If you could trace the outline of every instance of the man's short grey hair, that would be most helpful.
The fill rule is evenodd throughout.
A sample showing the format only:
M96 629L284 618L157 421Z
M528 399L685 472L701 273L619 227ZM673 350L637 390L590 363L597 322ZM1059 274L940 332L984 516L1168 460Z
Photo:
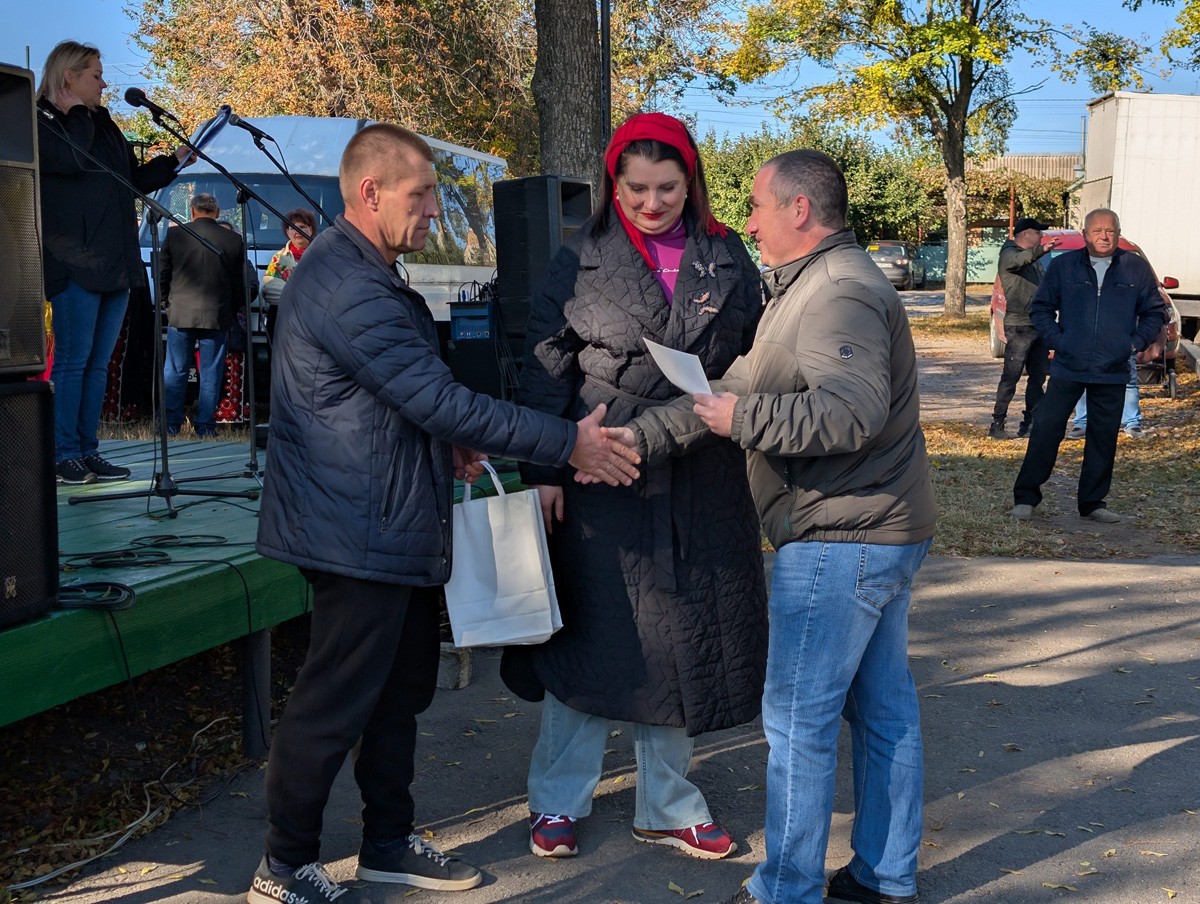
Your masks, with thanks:
M808 199L814 217L822 226L835 229L845 228L848 208L848 192L845 177L837 163L825 153L808 149L799 149L786 152L767 161L762 168L771 168L773 172L769 186L780 206L791 204L797 196L802 195Z
M1120 232L1120 219L1116 212L1108 208L1097 208L1087 213L1084 219L1083 228L1086 232L1092 220L1097 216L1106 215L1111 217L1118 233Z
M219 204L214 196L208 193L197 193L191 200L190 205L192 212L201 213L211 216L218 216L221 211Z

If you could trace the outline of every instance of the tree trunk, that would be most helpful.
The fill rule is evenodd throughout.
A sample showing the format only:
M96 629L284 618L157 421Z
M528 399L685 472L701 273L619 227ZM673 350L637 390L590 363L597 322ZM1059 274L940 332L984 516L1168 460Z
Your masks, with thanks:
M944 305L944 315L949 318L965 318L967 259L966 227L967 223L967 193L965 173L966 97L959 96L947 117L942 145L942 155L947 177L945 193L947 221L947 248ZM969 65L968 72L963 77L969 80Z
M531 85L538 114L542 172L587 180L597 189L603 151L599 103L601 79L597 8L594 0L537 0L535 10L537 33L537 60Z
M967 253L966 240L966 186L965 177L961 172L955 175L949 173L945 192L947 219L947 249L945 282L944 313L946 317L961 318L965 317Z

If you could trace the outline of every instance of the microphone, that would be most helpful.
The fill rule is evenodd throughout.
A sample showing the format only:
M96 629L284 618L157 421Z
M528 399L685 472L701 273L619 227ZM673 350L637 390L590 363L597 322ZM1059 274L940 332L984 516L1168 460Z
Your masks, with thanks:
M150 100L141 88L131 87L124 92L124 100L133 107L143 107L150 111L153 118L165 117L179 124L178 119L172 114Z
M276 141L271 136L252 124L235 114L231 114L228 120L229 124L242 129L250 133L258 140Z

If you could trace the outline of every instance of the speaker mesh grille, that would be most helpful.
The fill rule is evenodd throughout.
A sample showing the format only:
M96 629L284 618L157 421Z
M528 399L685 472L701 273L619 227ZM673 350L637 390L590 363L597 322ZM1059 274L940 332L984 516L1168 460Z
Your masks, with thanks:
M0 256L0 375L40 372L45 366L44 289L35 211L36 195L35 172L32 167L0 165Z
M0 627L31 619L44 613L53 602L57 589L57 527L54 473L52 398L46 383L0 383L0 461L3 465L0 481Z

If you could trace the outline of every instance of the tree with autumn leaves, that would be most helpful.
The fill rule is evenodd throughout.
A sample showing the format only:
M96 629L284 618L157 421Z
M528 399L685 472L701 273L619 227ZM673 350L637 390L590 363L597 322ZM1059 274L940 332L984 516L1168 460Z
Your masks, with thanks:
M200 122L225 102L242 116L305 115L381 119L402 122L422 133L506 156L518 170L536 161L536 117L528 90L528 75L534 61L535 35L528 3L515 0L253 0L143 0L132 9L138 24L138 44L150 54L149 74L163 82L166 100L186 122Z
M1017 98L1039 86L1016 83L1009 65L1019 52L1069 77L1086 76L1097 91L1141 84L1137 67L1147 50L1134 39L1085 27L1058 26L1025 13L1020 0L772 0L750 6L744 21L731 30L734 47L716 65L723 75L736 82L754 82L812 61L828 70L829 79L793 92L790 99L816 116L839 122L891 130L898 141L910 147L931 149L944 170L948 244L945 314L957 317L965 316L967 196L967 158L1001 153L1015 115Z
M150 74L159 77L174 107L198 121L226 102L243 115L297 114L375 118L404 122L418 131L505 156L516 176L543 171L594 179L603 147L600 131L598 26L595 0L271 0L136 0L141 44L151 53ZM1149 49L1132 38L1048 22L1025 14L1020 0L775 0L743 8L731 0L613 0L613 120L641 108L677 110L681 89L699 77L730 90L815 60L830 72L829 80L795 90L779 89L784 100L831 124L889 129L911 158L933 157L943 173L948 246L946 313L961 316L965 310L967 159L1002 152L1020 95L1038 87L1015 82L1009 64L1020 51L1069 77L1087 77L1096 91L1139 83L1138 66ZM1186 0L1174 47L1186 41L1200 0Z
M382 119L400 122L426 135L505 156L514 174L538 173L541 149L552 171L589 178L597 173L603 140L599 133L598 86L600 60L595 0L300 0L140 0L130 10L136 16L139 45L151 55L148 74L162 82L164 98L187 122L201 122L225 102L242 116L305 115ZM644 107L669 105L715 50L714 27L732 13L725 0L615 0L613 7L614 117L621 118Z

